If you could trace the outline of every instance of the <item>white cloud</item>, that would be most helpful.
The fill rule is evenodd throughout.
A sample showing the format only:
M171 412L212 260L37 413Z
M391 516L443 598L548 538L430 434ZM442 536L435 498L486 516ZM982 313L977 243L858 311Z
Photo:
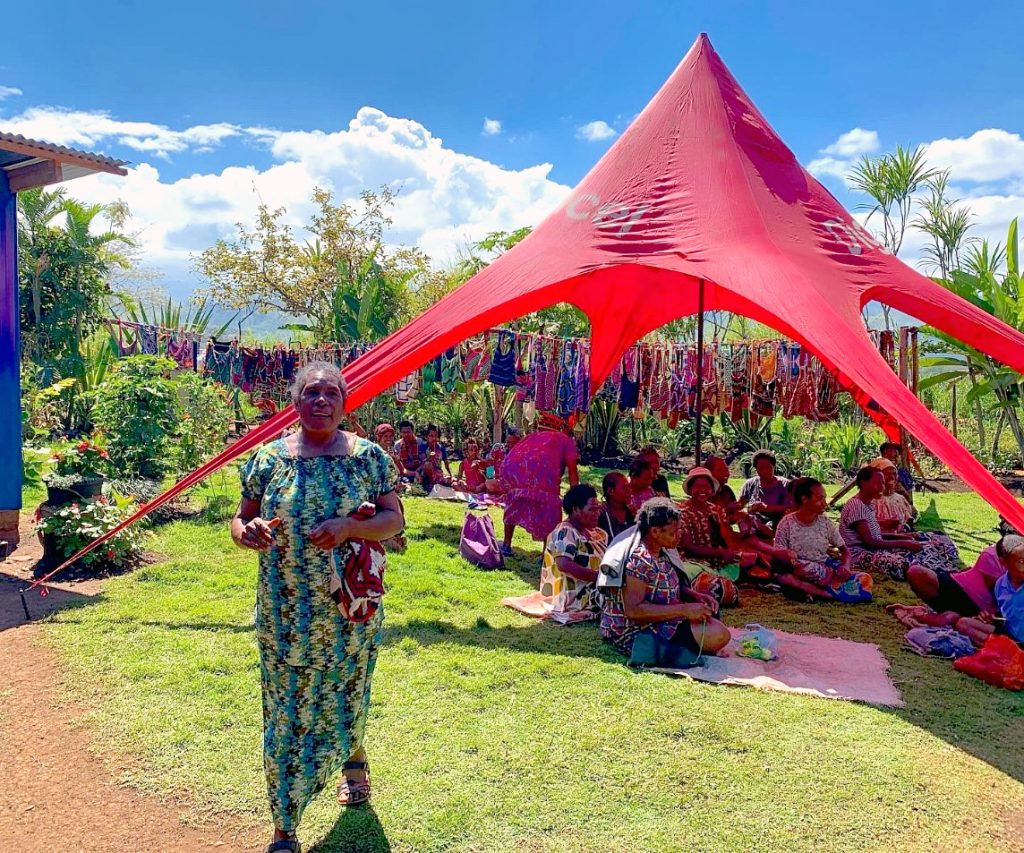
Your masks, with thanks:
M21 96L23 93L21 89L14 87L0 85L0 101L10 97Z
M927 160L931 166L950 169L954 180L959 181L983 182L1024 178L1024 141L1019 134L993 128L978 130L970 136L953 139L941 138L925 145Z
M216 146L228 138L240 135L243 129L227 123L193 126L180 131L173 130L164 125L147 122L117 120L105 112L93 112L45 106L29 108L12 118L0 118L0 129L53 143L87 148L96 146L102 141L114 141L133 150L149 153L166 159L170 154Z
M608 123L603 120L595 120L578 127L576 131L577 138L592 142L606 140L612 138L617 135L617 131L611 127Z
M850 169L851 163L849 160L844 160L826 156L821 158L816 159L810 162L807 167L812 174L816 176L828 175L843 178Z
M839 136L835 142L820 151L821 153L849 159L861 155L877 151L880 146L878 132L871 130L867 130L857 127Z
M169 286L189 278L189 259L219 238L234 235L236 222L252 222L261 199L272 207L286 207L289 222L299 233L310 212L310 196L315 185L332 189L337 201L358 202L359 191L386 185L398 191L389 241L422 247L439 264L454 258L461 247L496 230L508 230L537 223L566 197L570 188L549 180L550 164L541 164L520 170L508 170L488 161L454 151L417 121L392 117L372 107L363 107L343 130L278 131L266 128L234 129L233 125L213 125L179 131L162 128L162 139L169 134L197 146L223 138L206 128L231 128L242 137L269 148L276 162L266 170L247 165L233 166L216 173L197 173L171 181L165 180L156 166L148 162L130 168L127 177L98 175L73 181L68 191L86 201L107 202L122 198L132 211L131 230L138 231L143 263L164 272ZM140 142L157 137L140 129L161 127L133 122L117 122L104 115L83 114L89 143L120 142L127 124L135 126L133 138ZM53 140L53 136L39 131L41 138ZM177 296L183 295L181 286L173 288Z
M492 136L500 134L502 131L502 124L500 120L485 117L481 133L486 136Z

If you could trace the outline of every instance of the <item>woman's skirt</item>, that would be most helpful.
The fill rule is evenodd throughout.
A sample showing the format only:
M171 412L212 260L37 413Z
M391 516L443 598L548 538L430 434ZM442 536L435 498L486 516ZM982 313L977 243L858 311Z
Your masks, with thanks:
M370 698L370 686L381 636L382 609L367 623L344 623L348 637L342 639L347 655L340 665L328 669L290 665L260 652L264 726L264 764L269 802L276 829L290 833L295 832L305 808L324 787L331 776L362 746Z
M505 495L504 523L524 528L536 541L543 542L561 521L561 499L558 493L548 493L529 489L513 488Z

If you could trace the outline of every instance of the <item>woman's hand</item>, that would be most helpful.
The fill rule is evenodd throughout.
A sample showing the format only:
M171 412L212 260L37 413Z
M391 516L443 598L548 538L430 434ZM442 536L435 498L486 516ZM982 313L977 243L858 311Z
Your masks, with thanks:
M705 601L687 603L679 606L679 611L684 619L691 621L699 621L708 619L713 616L713 610Z
M238 541L242 547L262 551L268 550L273 543L273 532L281 523L281 518L273 518L269 522L261 518L257 517L244 524Z
M353 535L352 521L344 516L327 520L317 525L310 531L309 538L313 545L323 550L332 550L338 547Z

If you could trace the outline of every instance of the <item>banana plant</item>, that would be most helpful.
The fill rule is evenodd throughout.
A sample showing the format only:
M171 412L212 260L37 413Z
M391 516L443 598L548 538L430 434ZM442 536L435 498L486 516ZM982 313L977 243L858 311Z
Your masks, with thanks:
M993 396L997 402L1000 412L1000 423L1005 422L1016 440L1020 457L1024 462L1024 433L1019 412L1024 395L1024 376L949 335L929 327L927 333L943 347L941 354L921 359L921 365L935 371L921 381L919 388L924 389L939 384L954 384L966 380L972 385L963 398L966 403L975 405L978 413L982 398ZM940 281L945 287L1013 328L1024 332L1024 300L1021 293L1021 275L1018 244L1018 222L1016 218L1009 224L1006 243L990 244L986 238L967 248L964 257L964 269L953 270L949 277Z

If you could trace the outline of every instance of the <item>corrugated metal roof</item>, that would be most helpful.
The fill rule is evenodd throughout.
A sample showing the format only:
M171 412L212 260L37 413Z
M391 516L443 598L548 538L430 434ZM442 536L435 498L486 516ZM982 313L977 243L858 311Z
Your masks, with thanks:
M26 159L35 158L55 160L93 168L98 171L124 175L127 162L90 152L83 151L64 146L31 139L18 134L7 133L0 131L0 151L6 150L24 156L16 161L3 163L0 168L9 168Z

